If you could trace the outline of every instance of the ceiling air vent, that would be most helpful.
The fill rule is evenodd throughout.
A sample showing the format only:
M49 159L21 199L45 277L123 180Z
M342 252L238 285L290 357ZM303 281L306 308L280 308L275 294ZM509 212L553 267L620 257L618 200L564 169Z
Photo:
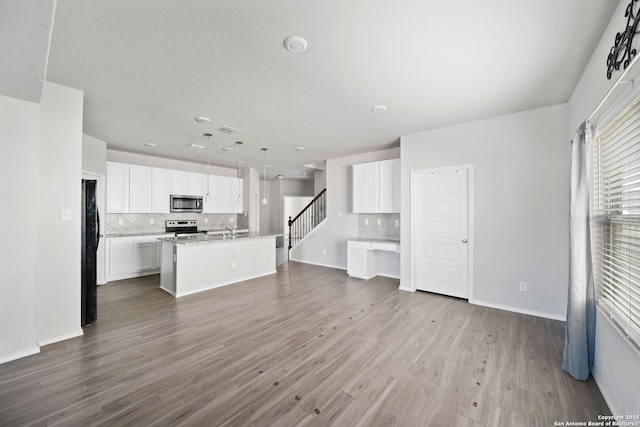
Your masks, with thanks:
M217 129L218 131L228 135L239 131L240 130L227 126L222 126L221 128Z

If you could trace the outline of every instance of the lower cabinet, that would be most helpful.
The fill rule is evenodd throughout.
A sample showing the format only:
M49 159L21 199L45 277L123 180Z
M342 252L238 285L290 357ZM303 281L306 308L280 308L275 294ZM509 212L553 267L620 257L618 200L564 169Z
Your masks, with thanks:
M350 276L365 279L369 279L378 275L399 278L400 272L400 246L399 242L375 239L370 241L362 240L351 240L347 241L347 274Z
M376 260L375 253L369 250L371 245L368 242L348 241L348 255L347 272L349 276L360 278L369 279L376 275Z
M164 235L148 236L120 237L107 238L107 281L117 280L159 273L161 262L161 246L158 238Z

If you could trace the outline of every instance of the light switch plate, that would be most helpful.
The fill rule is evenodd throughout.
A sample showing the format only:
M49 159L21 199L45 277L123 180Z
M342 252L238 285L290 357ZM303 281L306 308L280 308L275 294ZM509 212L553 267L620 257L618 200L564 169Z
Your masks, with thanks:
M369 224L369 220L366 218L365 217L364 224L367 225Z
M233 223L234 221L234 217L230 217L229 220L230 223Z
M399 226L399 220L395 220L395 226Z
M381 219L377 219L377 225L380 226L381 224Z
M60 220L63 221L71 221L71 210L69 209L61 209L60 214Z
M155 224L155 220L154 218L150 218L150 223L151 225Z
M208 223L208 218L205 217L204 219L204 223Z

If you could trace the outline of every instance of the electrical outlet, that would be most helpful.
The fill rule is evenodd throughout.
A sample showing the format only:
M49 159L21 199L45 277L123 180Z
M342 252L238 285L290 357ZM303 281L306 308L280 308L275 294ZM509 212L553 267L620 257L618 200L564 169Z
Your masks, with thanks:
M364 225L368 225L369 224L369 220L366 218L365 217L364 224Z
M527 282L520 282L519 285L519 290L522 292L527 292Z
M323 249L323 255L326 255L327 254L327 250L325 249Z
M209 220L206 216L204 219L204 223L208 223L208 219Z
M395 226L399 226L400 221L399 220L395 220Z
M150 223L151 225L155 224L155 220L154 218L150 218Z
M381 219L377 219L377 225L380 226L381 226L381 221L382 223Z
M338 217L342 217L343 216L343 212L342 211L338 211Z
M124 222L122 218L121 217L118 221L119 226L120 225L123 225Z
M71 210L69 209L61 209L60 214L60 220L63 221L71 221Z
M234 217L230 217L229 220L230 223L233 223L234 221Z

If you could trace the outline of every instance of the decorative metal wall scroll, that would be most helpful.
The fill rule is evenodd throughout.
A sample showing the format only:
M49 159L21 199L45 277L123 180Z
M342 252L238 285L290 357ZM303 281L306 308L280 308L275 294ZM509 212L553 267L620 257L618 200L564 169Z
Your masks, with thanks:
M611 49L607 59L607 79L611 79L613 70L619 70L621 64L625 70L633 59L637 52L635 48L632 48L632 42L634 37L637 32L637 28L640 22L639 13L637 6L639 0L631 0L625 11L625 16L627 19L626 29L622 32L616 34L614 46Z

